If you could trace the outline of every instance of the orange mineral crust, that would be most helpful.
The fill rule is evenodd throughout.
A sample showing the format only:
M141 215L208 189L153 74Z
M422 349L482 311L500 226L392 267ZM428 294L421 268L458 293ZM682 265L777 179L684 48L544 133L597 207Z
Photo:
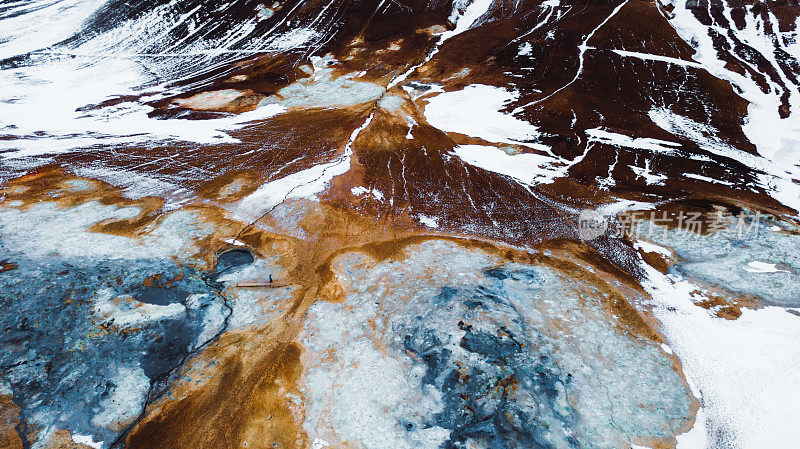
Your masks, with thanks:
M10 396L4 395L0 397L0 408L2 411L2 415L0 415L0 443L4 448L13 449L19 449L23 448L23 444L18 432L17 427L19 424L19 408L13 402L13 400Z
M556 0L168 1L108 2L56 0L48 3L14 2L0 7L0 444L10 448L476 448L768 448L792 446L800 413L800 326L800 152L800 10L792 2L716 0Z

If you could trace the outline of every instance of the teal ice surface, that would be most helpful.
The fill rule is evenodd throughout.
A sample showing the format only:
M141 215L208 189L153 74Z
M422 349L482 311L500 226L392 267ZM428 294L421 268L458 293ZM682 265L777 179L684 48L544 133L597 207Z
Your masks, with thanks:
M669 230L655 225L649 221L640 223L638 235L643 239L675 250L679 260L671 269L680 274L741 294L751 295L762 298L767 304L786 307L800 307L800 238L795 227L785 222L779 222L764 216L751 229L749 221L745 227L737 227L736 222L720 232L703 236L678 228ZM776 265L776 272L760 272L749 265L752 261Z
M404 259L376 262L361 254L343 254L332 264L340 282L349 289L344 303L317 303L311 308L301 340L306 350L306 429L312 438L356 440L366 448L478 447L629 448L629 442L669 438L692 418L694 400L673 364L657 344L626 332L603 308L601 292L592 286L568 282L562 274L546 266L510 263L477 250L469 250L448 242L431 241L406 249ZM334 361L325 361L324 354L333 354Z

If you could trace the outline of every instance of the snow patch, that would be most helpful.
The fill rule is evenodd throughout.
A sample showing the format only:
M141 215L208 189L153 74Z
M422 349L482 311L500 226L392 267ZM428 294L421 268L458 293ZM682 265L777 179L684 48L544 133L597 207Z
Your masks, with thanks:
M597 208L597 211L606 216L615 216L623 212L631 210L649 210L654 208L654 204L645 202L622 199L617 199L615 202L602 205Z
M62 153L76 148L128 144L157 140L172 140L202 143L239 143L238 139L232 137L226 132L239 129L250 122L275 116L285 110L283 106L273 105L240 114L205 120L192 120L178 119L162 120L147 116L155 108L136 102L124 102L111 106L87 109L86 105L94 105L116 96L141 95L134 87L147 81L148 73L134 60L105 58L87 65L82 58L56 58L40 65L24 66L0 70L0 85L5 86L0 93L0 129L5 134L15 136L15 139L0 140L0 149L4 151L2 157L8 159Z
M349 159L341 158L325 164L320 164L285 177L265 184L252 193L241 200L236 210L253 219L262 215L281 203L292 198L304 198L317 201L317 194L323 191L330 180L334 177L345 173L350 169Z
M0 60L24 54L56 44L68 38L77 32L82 24L99 8L104 4L107 0L71 0L61 1L36 0L32 1L5 2L0 14Z
M599 128L587 129L585 132L590 142L597 142L622 147L647 150L659 153L671 153L682 146L678 143L650 138L636 138Z
M311 448L312 449L322 449L326 447L330 446L326 441L319 438L315 438L312 443Z
M524 145L540 149L547 148L543 145L526 143L537 138L540 134L537 127L523 120L514 117L501 111L506 105L519 97L519 93L498 87L478 84L472 84L459 91L445 92L429 99L424 114L429 124L445 132L454 132L484 139L490 142Z
M423 215L419 215L417 218L421 224L434 229L439 227L438 223L439 219L438 217L434 217Z
M646 185L663 185L664 181L668 179L668 175L652 173L650 165L650 161L649 159L645 161L645 167L640 167L632 165L629 165L629 167L637 176L637 178L644 178Z
M76 444L82 444L90 447L94 449L102 449L105 443L102 441L95 442L91 435L72 434L71 437L72 441Z
M345 147L344 153L337 159L329 163L321 164L268 183L260 187L254 192L242 199L236 207L234 212L241 214L250 219L258 218L288 199L293 198L305 198L313 200L318 200L316 194L322 192L333 178L349 171L351 166L352 144L360 133L364 129L371 123L374 115L374 110L360 126L353 131Z
M734 184L730 182L718 180L716 179L701 175L689 173L682 174L685 178L694 179L711 183L714 183L729 186L734 186Z
M746 271L753 273L766 273L785 272L788 270L777 269L776 264L772 263L767 263L759 261L752 261L747 264L749 266L742 268Z
M318 36L318 32L313 29L309 28L294 28L284 34L279 35L270 41L270 48L279 51L284 51L305 46L309 42Z
M702 68L702 65L692 61L688 61L676 58L659 55L637 52L614 49L613 52L623 57L634 58L649 61L657 61L687 67Z
M177 318L186 313L186 308L183 304L175 303L164 305L145 303L138 301L129 295L113 296L113 290L107 289L99 292L93 297L94 307L94 313L110 321L117 327L126 328L144 324L148 322Z
M669 249L663 247L649 242L640 240L637 240L633 242L634 249L639 249L645 252L662 254L667 257L671 257L672 253Z
M666 108L652 108L649 113L650 119L658 126L671 133L685 137L693 141L701 148L714 154L736 160L760 172L758 177L759 185L778 201L800 212L800 186L793 180L800 179L800 167L791 163L780 163L736 149L716 136L718 133L710 126L696 122L690 118L679 115Z
M468 30L478 23L480 18L484 16L493 2L493 0L474 0L469 5L464 12L455 20L456 26L453 30L442 33L440 40L440 44L446 40L451 38ZM451 21L457 12L455 9L452 15L451 13Z
M226 239L222 239L222 241L231 245L238 246L247 246L245 243L239 240L232 238L224 238Z
M785 73L785 67L790 67L800 59L800 52L789 45L790 39L782 39L768 32L769 28L775 32L780 29L778 17L770 10L754 11L759 5L744 5L744 27L731 26L727 29L721 27L716 22L708 26L701 23L683 1L671 0L674 7L673 17L669 22L681 38L692 45L695 51L693 59L711 74L730 83L737 91L739 95L750 103L746 120L742 130L758 151L775 169L765 170L768 174L780 176L778 167L786 168L798 180L798 162L800 155L800 95L794 73ZM729 48L746 48L748 52L754 53L764 62L768 63L780 79L780 84L769 77L764 78L770 87L765 93L756 81L745 75L728 70L711 36L712 32L725 41L721 46ZM784 181L780 181L773 189L777 200L790 207L800 211L797 189L789 189ZM719 14L730 24L738 23L732 17L733 9L727 1L719 2ZM787 95L789 117L781 118L779 112L782 95ZM779 63L777 59L785 56L790 60ZM748 62L737 55L733 56L748 65ZM749 61L757 56L749 56Z
M566 176L568 170L572 163L568 163L562 160L549 156L531 153L509 154L501 149L492 146L472 145L464 145L454 148L453 153L466 163L486 170L511 177L523 184L527 185L552 183L555 179Z
M681 360L686 375L702 394L702 407L698 414L694 429L678 438L680 449L693 449L707 446L706 427L723 440L723 444L737 449L779 447L794 447L797 437L796 424L800 418L800 374L796 364L800 356L800 320L778 307L766 307L758 310L742 309L742 316L735 320L720 319L695 304L700 290L696 285L677 276L668 276L645 264L646 278L643 284L655 301L654 316L662 323L664 332L672 348Z
M371 195L375 199L378 201L383 201L384 197L383 193L378 190L374 189L368 189L362 186L358 186L351 189L351 193L355 196Z
M150 386L150 381L140 366L131 367L126 366L118 368L117 374L113 380L115 386L109 396L103 399L101 403L102 411L93 417L92 425L110 427L120 424L127 424L138 416Z

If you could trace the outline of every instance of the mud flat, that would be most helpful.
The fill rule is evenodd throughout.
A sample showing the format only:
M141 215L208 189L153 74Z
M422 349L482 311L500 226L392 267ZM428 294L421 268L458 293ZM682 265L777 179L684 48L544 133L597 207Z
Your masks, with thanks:
M229 277L235 284L237 272L256 262L251 252L236 249L216 238L215 233L234 235L238 228L215 222L202 210L159 213L156 199L132 200L119 196L119 191L98 181L74 178L54 169L12 181L0 210L0 251L6 263L0 282L4 312L0 318L0 367L3 381L4 419L3 439L42 446L81 443L94 447L109 447L137 421L148 403L163 395L179 374L179 367L231 325L243 325L221 293ZM217 255L203 241L221 249Z
M298 339L303 346L301 385L305 407L303 427L311 439L337 447L345 445L364 447L628 447L633 443L659 447L672 445L677 432L691 426L696 404L675 360L663 351L659 344L616 319L607 306L614 292L542 263L517 263L482 250L439 239L406 246L396 257L380 260L359 252L341 254L331 265L344 296L340 302L317 302L312 306Z

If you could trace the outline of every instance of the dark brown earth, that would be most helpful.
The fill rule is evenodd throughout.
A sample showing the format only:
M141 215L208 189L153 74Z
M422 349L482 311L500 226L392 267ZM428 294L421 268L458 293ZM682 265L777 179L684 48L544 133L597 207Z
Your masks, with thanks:
M138 173L164 180L190 192L186 207L223 231L231 231L259 255L278 255L288 275L284 281L300 287L280 319L262 328L224 334L193 363L215 360L219 366L199 388L188 382L177 385L171 399L156 401L125 439L128 448L309 447L301 426L304 412L285 398L297 393L302 347L294 341L307 308L317 300L340 301L343 293L330 270L331 259L345 252L364 251L380 259L401 257L406 245L437 237L499 254L511 261L542 263L582 279L609 294L605 306L623 330L660 343L652 318L631 304L645 295L631 258L638 254L626 239L581 242L576 233L575 210L625 199L655 203L659 213L749 208L793 220L796 212L776 200L757 182L758 172L741 161L709 153L691 139L662 130L647 116L652 107L663 107L717 130L719 139L740 151L759 154L742 130L749 105L730 84L699 68L622 57L611 50L625 50L691 61L693 50L666 21L671 9L657 1L631 0L597 30L622 1L563 1L550 16L533 0L494 2L484 23L445 42L431 60L413 71L405 82L434 83L451 92L475 83L508 88L521 94L503 111L542 128L542 140L556 155L570 161L583 158L552 184L525 186L502 175L471 166L449 154L459 144L490 144L482 139L439 130L425 121L426 96L414 99L400 86L387 87L395 77L423 61L438 41L434 33L454 28L447 20L453 5L445 0L393 2L369 0L360 3L341 2L329 9L320 1L282 3L259 32L278 25L292 10L297 18L313 18L324 10L320 23L331 24L314 48L248 56L174 83L180 93L152 103L152 116L165 120L201 120L245 112L292 83L310 78L311 56L334 55L333 76L355 76L354 80L378 84L403 100L402 112L418 122L409 140L405 118L378 106L380 98L350 106L315 105L294 108L231 133L240 143L205 145L184 142L131 146L105 146L52 155L45 166L30 170L25 164L2 166L8 180L4 201L36 202L47 198L66 208L91 201L142 208L137 218L98 223L92 231L134 237L165 216L170 193L130 200L115 183L73 176L80 168L91 167ZM269 231L281 227L270 214L249 223L229 217L230 208L263 184L339 158L352 147L349 171L332 180L313 205L302 204L298 220L306 238ZM682 144L679 152L658 154L586 140L586 130L599 128L634 137L648 137ZM720 48L719 55L729 70L754 77L762 87L785 83L775 67L755 55L744 65L742 48ZM21 448L13 400L0 396L0 447ZM791 32L800 9L786 2L743 2L756 5L751 14L775 13L782 32ZM700 306L719 309L718 316L736 320L753 298L728 298L723 293ZM740 30L747 10L737 7L731 24L718 12L718 0L710 0L713 7L694 10L703 22ZM187 99L228 88L245 93L229 104L212 108L196 107ZM646 156L652 169L667 176L663 185L649 185L628 167L639 163ZM210 238L197 256L210 267L225 244ZM91 189L51 197L69 178L91 182ZM796 85L800 68L793 58L779 58L781 68ZM383 200L353 195L351 188L361 186L383 192ZM228 13L245 17L255 9L255 2L238 2ZM665 272L671 262L656 254L642 254L647 262ZM439 229L428 229L418 224L418 215L438 217ZM731 185L684 178L686 173L711 177ZM132 98L125 96L86 108L105 108ZM531 44L531 56L523 58L517 53L522 41ZM372 115L372 120L348 146L350 135ZM14 262L3 260L0 272L14 270ZM523 145L512 145L518 153L535 151ZM614 179L612 187L600 184L606 176ZM789 118L787 99L779 112Z

